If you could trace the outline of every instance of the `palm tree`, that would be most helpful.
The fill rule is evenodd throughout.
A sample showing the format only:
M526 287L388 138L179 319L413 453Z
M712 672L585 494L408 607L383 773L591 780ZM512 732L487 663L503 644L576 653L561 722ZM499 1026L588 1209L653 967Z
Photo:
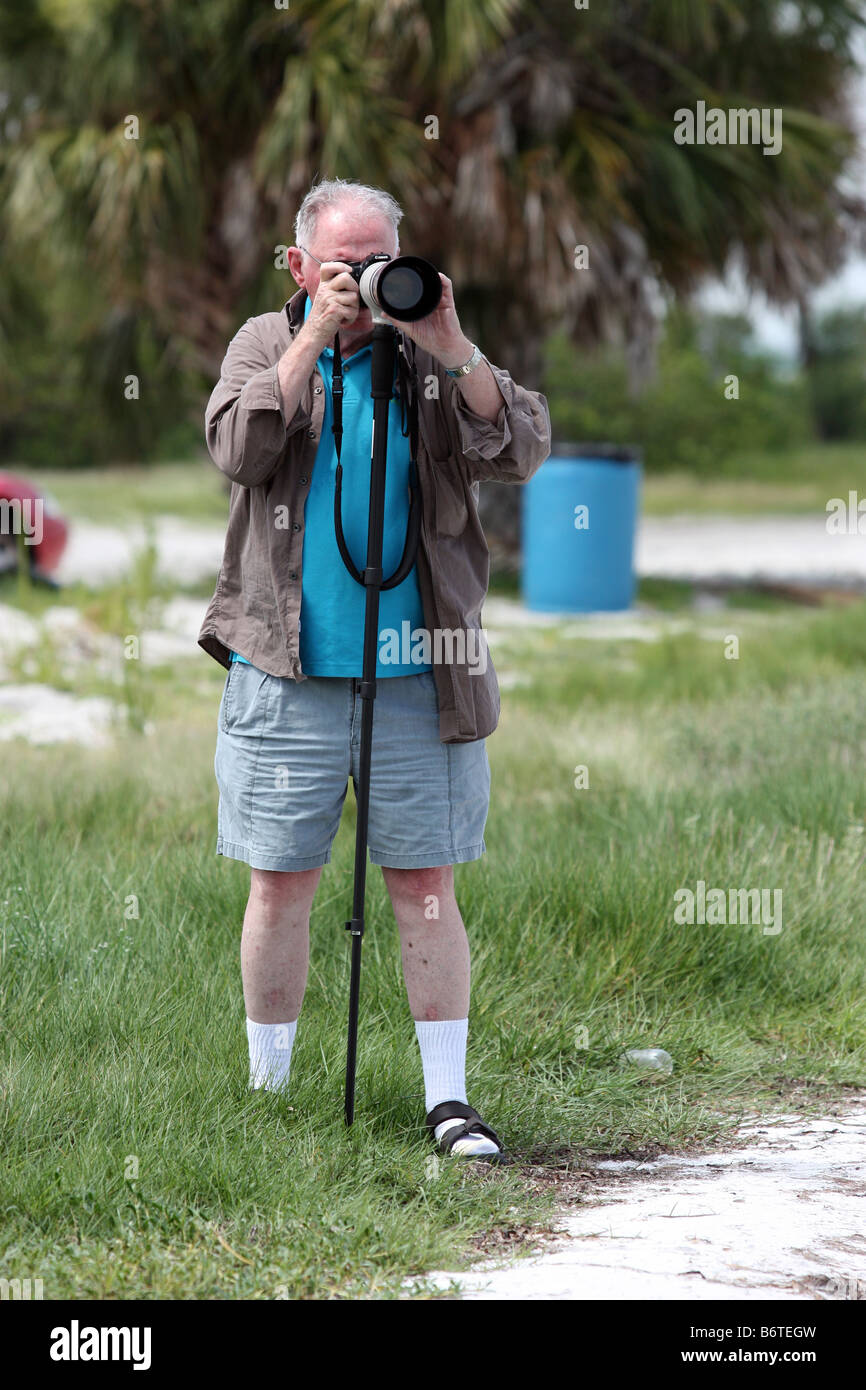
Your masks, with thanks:
M460 132L442 151L450 222L436 233L453 246L457 283L474 294L486 341L500 336L520 358L520 379L539 380L541 346L550 326L563 327L583 345L620 335L628 349L635 387L647 376L656 321L651 302L656 287L683 296L738 255L750 282L778 303L795 302L836 268L853 239L862 238L866 204L839 182L855 144L845 79L852 72L851 39L859 20L845 0L799 10L772 0L622 0L577 13L554 0L522 6L515 31L466 82L453 105ZM779 157L764 156L760 147L675 144L673 137L674 112L704 99L708 106L783 109L785 142ZM587 246L589 269L574 270L574 247Z
M173 363L214 377L227 339L242 318L285 298L294 286L273 266L275 246L289 243L297 203L315 177L338 174L388 186L407 208L402 242L443 266L455 281L463 326L526 385L540 383L544 338L557 326L583 345L619 338L627 348L634 390L650 373L658 291L681 296L739 255L750 279L776 301L796 301L832 270L863 224L864 203L840 182L855 143L845 97L857 17L847 0L800 6L781 0L613 0L580 11L558 0L292 0L285 6L252 7L244 1L69 0L63 9L35 0L6 0L0 19L0 111L6 140L0 146L0 231L19 247L63 248L67 273L90 276L102 315L100 361L114 360L105 345L144 316L161 336ZM709 105L782 108L784 151L769 158L758 147L675 144L673 113L702 99ZM588 247L588 266L575 268L575 247Z
M84 265L107 292L115 310L151 314L164 333L182 343L186 360L212 376L244 306L275 290L275 245L290 244L293 212L318 171L339 170L341 175L418 190L424 172L418 167L419 131L408 102L394 94L399 85L391 52L393 29L407 27L420 47L449 49L449 69L458 80L471 70L482 49L499 39L510 0L404 5L398 0L294 0L285 8L254 8L240 0L211 0L206 7L176 0L156 4L76 0L61 22L55 9L21 0L7 0L0 23L0 91L5 92L6 149L0 160L7 232L80 248Z

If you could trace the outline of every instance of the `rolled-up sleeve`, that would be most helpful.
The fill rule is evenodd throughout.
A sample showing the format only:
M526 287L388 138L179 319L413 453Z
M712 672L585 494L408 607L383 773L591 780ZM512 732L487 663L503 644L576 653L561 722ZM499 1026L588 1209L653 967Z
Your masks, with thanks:
M270 363L253 321L248 319L231 341L221 367L220 379L210 397L205 414L206 440L211 457L220 470L241 486L252 487L267 481L277 468L284 451L287 438L311 423L301 401L291 418L287 419L278 374L278 363Z
M551 426L548 406L545 396L517 385L506 370L488 362L503 397L503 403L495 422L488 421L468 406L455 379L443 373L446 393L444 403L456 426L460 451L459 462L470 482L493 481L519 484L527 481L550 454Z

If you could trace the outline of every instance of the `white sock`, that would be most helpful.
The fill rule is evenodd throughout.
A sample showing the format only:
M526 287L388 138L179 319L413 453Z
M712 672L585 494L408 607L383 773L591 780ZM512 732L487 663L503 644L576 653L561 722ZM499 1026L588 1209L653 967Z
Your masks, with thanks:
M285 1023L269 1024L256 1022L247 1018L246 1023L249 1048L250 1073L249 1084L254 1089L277 1090L288 1087L292 1051L297 1027L297 1020Z
M468 1105L465 1086L465 1068L468 1027L468 1018L451 1020L431 1021L414 1021L420 1049L425 1086L425 1101L428 1114L437 1105L447 1100L460 1101ZM498 1152L497 1146L485 1136L473 1135L457 1140L450 1152L472 1156ZM434 1132L437 1142L449 1130L460 1126L465 1122L461 1119L450 1119L436 1126Z
M420 1050L424 1077L426 1106L428 1113L437 1105L446 1100L467 1102L465 1083L465 1070L468 1027L468 1018L439 1021L414 1021Z

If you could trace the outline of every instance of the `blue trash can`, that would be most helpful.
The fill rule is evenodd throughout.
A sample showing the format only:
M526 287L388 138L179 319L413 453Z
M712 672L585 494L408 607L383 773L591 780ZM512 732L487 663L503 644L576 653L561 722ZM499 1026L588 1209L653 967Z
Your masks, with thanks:
M640 451L629 447L563 444L554 447L552 454L523 488L522 588L526 606L535 611L558 612L616 611L630 608L635 593L634 547L642 467Z

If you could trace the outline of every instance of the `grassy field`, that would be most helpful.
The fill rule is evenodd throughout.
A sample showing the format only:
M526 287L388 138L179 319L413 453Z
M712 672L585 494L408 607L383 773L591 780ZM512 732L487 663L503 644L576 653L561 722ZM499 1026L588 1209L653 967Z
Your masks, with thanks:
M176 1298L397 1297L407 1281L425 1297L424 1271L468 1263L492 1236L544 1223L557 1197L556 1181L595 1155L709 1144L744 1110L823 1104L845 1087L866 1084L866 945L862 888L866 847L866 603L815 610L739 603L713 615L693 612L683 587L649 587L658 609L645 641L587 638L579 623L491 633L492 654L504 683L501 726L488 743L494 785L483 860L456 869L458 893L474 951L468 1093L518 1155L514 1168L482 1171L432 1159L424 1132L421 1069L400 972L397 932L378 872L369 875L356 1126L345 1132L342 1103L354 812L351 798L313 909L310 983L297 1037L290 1100L249 1094L238 951L249 870L214 855L217 793L211 765L223 671L205 655L136 673L133 683L114 689L92 670L63 670L48 654L43 675L73 689L118 697L130 719L109 751L4 745L0 811L2 942L2 1274L43 1279L45 1297ZM710 888L782 891L779 925L679 925L674 894L702 879ZM71 596L106 632L130 633L155 589L146 563L128 585ZM620 1063L623 1048L656 1045L674 1055L674 1074L656 1082ZM37 608L58 598L5 585L0 600Z
M228 513L229 482L204 454L199 461L143 466L121 466L83 471L38 469L33 474L39 486L56 499L63 511L102 524L117 524L169 514L200 523L224 523Z
M652 474L645 479L644 510L648 515L669 515L678 513L743 515L824 513L829 499L835 497L847 498L851 488L862 497L866 494L866 447L862 444L844 443L805 445L796 450L775 454L763 453L744 455L732 460L711 479L683 473Z

